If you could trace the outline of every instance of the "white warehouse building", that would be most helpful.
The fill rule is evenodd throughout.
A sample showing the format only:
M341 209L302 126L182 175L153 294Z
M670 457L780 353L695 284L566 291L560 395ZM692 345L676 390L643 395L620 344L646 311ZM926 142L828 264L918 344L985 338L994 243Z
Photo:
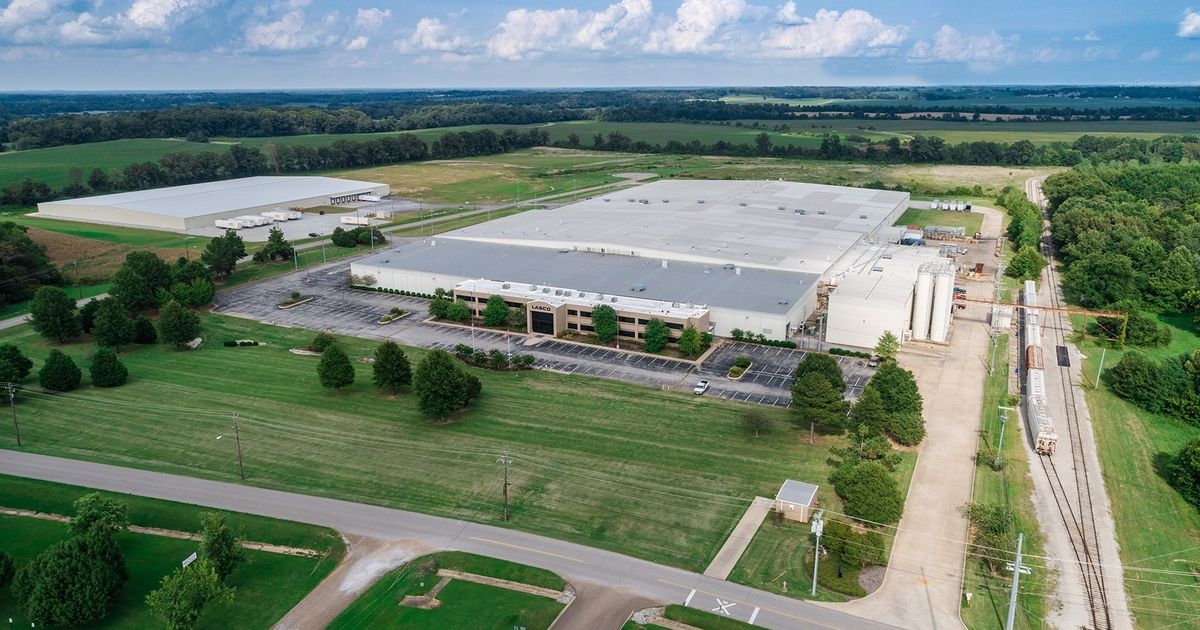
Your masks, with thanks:
M84 222L182 232L190 229L213 226L216 221L271 212L281 212L293 208L311 208L319 206L339 205L369 197L377 198L391 192L387 184L317 176L260 176L39 203L37 216Z
M736 329L781 340L795 334L816 310L820 286L855 268L856 261L895 237L894 223L909 206L908 193L779 181L717 181L680 179L659 181L595 197L553 209L533 210L406 244L351 263L351 274L371 276L379 287L429 293L438 288L452 290L470 305L488 297L485 288L505 287L491 292L544 313L530 320L533 332L558 334L568 330L588 330L585 304L610 304L620 315L626 300L635 300L621 319L631 327L626 336L639 336L646 308L659 308L664 313L687 312L686 323L726 336ZM877 288L869 294L889 294L887 326L907 323L911 319L912 282L907 297Z

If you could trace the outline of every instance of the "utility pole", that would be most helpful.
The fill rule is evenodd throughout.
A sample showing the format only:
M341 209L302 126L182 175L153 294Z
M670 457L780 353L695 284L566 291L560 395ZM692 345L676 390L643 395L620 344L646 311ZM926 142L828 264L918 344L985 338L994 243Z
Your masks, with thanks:
M235 441L239 467L239 472L241 480L245 480L242 452L240 444L240 434L238 424L239 413L233 411L232 418L233 427L235 434Z
M815 596L817 585L819 561L820 549L820 541L823 531L823 511L818 511L812 518L811 531L816 537L816 545L814 548L814 564L812 588L810 595Z
M1001 427L996 456L993 465L993 470L999 470L1000 461L1002 454L1003 442L1008 413L1010 411L1016 411L1015 409L1008 407L1001 406L999 408L1001 415Z
M512 459L507 450L503 452L498 461L503 467L503 513L502 520L506 522L509 520L509 484L508 477L509 467L512 462Z
M1015 563L1008 563L1006 568L1013 572L1013 578L1006 621L1005 626L1005 630L1012 630L1015 617L1019 578L1020 574L1030 574L1031 570L1027 567L1022 567L1022 555L1023 533L1018 533L1017 549Z
M1101 372L1102 372L1105 360L1106 350L1106 346L1102 346L1102 354L1099 365L1097 371L1097 375L1095 381L1095 387L1098 389L1100 385Z
M9 400L17 446L22 446L21 436L20 438L19 428L15 406L15 397L16 385L12 383L7 383L7 391Z

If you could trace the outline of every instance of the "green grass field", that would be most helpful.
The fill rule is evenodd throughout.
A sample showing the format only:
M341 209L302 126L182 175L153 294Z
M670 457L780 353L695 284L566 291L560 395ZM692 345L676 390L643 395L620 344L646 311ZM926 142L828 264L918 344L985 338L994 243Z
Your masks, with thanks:
M1187 441L1200 437L1200 428L1172 418L1151 414L1115 396L1102 377L1100 388L1085 391L1091 416L1108 497L1112 507L1129 601L1137 626L1142 628L1189 627L1200 613L1200 589L1195 588L1200 567L1200 514L1156 472L1156 459L1177 452ZM1200 348L1200 337L1191 322L1177 317L1163 320L1172 326L1173 338L1168 347L1141 350L1156 358L1174 356ZM1094 383L1102 349L1090 340L1080 346L1087 358L1084 364L1085 381ZM1115 365L1125 351L1108 349L1104 358L1106 367ZM1083 327L1080 318L1072 318L1076 331Z
M914 208L910 208L896 221L895 226L919 226L924 227L934 225L956 227L965 227L968 237L981 229L983 218L982 213L970 212L957 212Z
M247 550L246 559L229 577L228 583L237 589L233 602L211 606L200 620L199 628L268 628L296 604L334 568L337 558L309 558ZM197 542L125 532L118 537L130 576L113 611L101 622L87 627L133 629L162 628L161 621L154 617L144 602L146 595L159 586L161 579L197 548ZM54 543L67 537L69 533L65 524L26 517L0 516L0 547L13 555L18 567ZM48 491L51 497L59 497L69 487L39 486L36 481L26 485L23 480L4 477L3 505L13 508L13 503L32 502L49 507L58 507L57 501L41 495L30 496L28 492ZM196 521L200 508L121 496L123 500L131 499L131 516L170 515L164 522L172 522L186 513L190 521ZM279 525L285 530L284 538L315 541L321 529L267 519L257 519L264 525ZM18 624L25 624L24 615L9 591L0 591L0 618L11 618ZM251 517L234 520L235 527L258 521ZM75 499L87 490L73 487L70 496ZM311 530L306 536L295 536L301 529ZM335 541L340 551L340 540L326 538L326 544Z
M388 234L395 236L420 236L438 234L474 225L520 213L541 206L520 206L522 207L509 208L492 212L457 218L450 217L446 220L423 226L416 226L395 230L389 230Z
M191 236L174 232L77 222L16 214L3 215L2 220L88 239L130 246L179 249L181 253L187 248L192 248L196 251L202 251L210 239L203 236Z
M424 568L434 562L437 568L459 570L558 590L566 586L560 577L550 572L493 559L461 553L443 553L416 559L385 575L357 599L330 624L330 630L369 628L395 628L453 630L506 630L522 627L532 630L546 630L564 607L553 599L497 587L452 579L436 596L442 605L430 610L397 606L405 595L425 595L441 579Z
M767 409L780 429L768 438L754 440L741 430L739 418L746 405L604 380L539 372L498 373L478 370L485 393L457 424L434 426L418 413L412 394L391 399L369 384L369 368L357 363L358 382L338 395L318 386L313 358L290 354L286 349L306 345L314 333L214 315L204 315L206 345L194 352L175 352L163 346L132 348L122 356L131 374L128 385L112 389L85 388L69 395L51 396L23 393L18 401L22 435L30 451L231 481L238 477L232 445L213 438L228 431L230 412L238 410L248 483L500 525L501 479L495 458L506 448L514 454L512 527L621 552L692 570L702 569L715 554L753 496L772 494L785 478L824 480L829 446L842 438L824 438L811 447L793 433L786 411ZM0 332L0 342L15 342L40 363L50 347L24 326ZM353 357L369 356L375 345L367 340L347 339L343 343ZM255 339L268 345L245 348L221 348L223 339ZM82 363L95 346L81 342L63 348ZM12 439L8 423L0 429L0 444ZM425 352L409 349L413 361Z
M111 283L106 282L98 284L83 285L77 288L74 286L69 286L63 287L69 296L79 299L83 298L92 297L105 293L111 288ZM29 301L23 301L0 308L0 319L4 319L25 313L29 305Z
M93 168L98 167L106 170L121 169L135 162L155 161L167 153L211 151L224 153L226 146L187 142L174 139L129 139L0 153L0 187L29 178L47 183L50 187L59 188L71 182L70 171L75 168L80 169L84 182Z
M1033 486L1018 411L1009 412L1007 422L1002 423L1000 407L1007 405L1010 366L1007 334L997 337L996 364L991 374L986 377L980 431L980 445L998 446L1003 429L1003 456L1008 464L1000 471L994 471L987 462L976 466L972 498L974 502L1006 505L1015 512L1015 531L1025 533L1023 552L1033 557L1044 553L1044 546L1032 503ZM962 607L961 616L971 630L1004 628L1011 581L1010 576L992 574L978 556L989 552L968 547L963 590L973 594L971 605ZM1046 593L1050 589L1051 577L1040 571L1021 578L1015 628L1042 628L1042 621L1046 614Z

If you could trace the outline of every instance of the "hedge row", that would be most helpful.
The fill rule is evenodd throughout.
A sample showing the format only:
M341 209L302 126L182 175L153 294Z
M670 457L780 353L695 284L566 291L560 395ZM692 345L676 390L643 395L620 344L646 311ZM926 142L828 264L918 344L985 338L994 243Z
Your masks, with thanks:
M227 340L223 342L224 347L235 347L256 346L260 345L259 342L251 340Z
M845 356L869 359L874 356L870 353L834 347L830 347L828 351L829 354L840 356Z
M351 285L351 288L355 289L385 293L430 300L435 299L436 295L411 291L385 288L386 287L371 287L360 285Z

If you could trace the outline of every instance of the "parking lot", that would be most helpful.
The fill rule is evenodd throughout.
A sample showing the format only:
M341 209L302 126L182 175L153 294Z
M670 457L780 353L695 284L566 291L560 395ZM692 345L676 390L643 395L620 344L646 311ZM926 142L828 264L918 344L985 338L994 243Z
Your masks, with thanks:
M732 341L715 350L701 366L688 361L548 338L535 338L483 329L424 322L427 317L427 301L385 293L352 289L347 286L348 263L343 261L220 292L215 300L215 312L245 317L264 322L368 338L389 339L411 346L451 351L460 343L487 351L492 349L535 356L535 369L618 380L654 387L667 387L690 392L700 379L710 380L708 395L735 401L784 408L790 406L791 373L808 352ZM873 372L861 359L838 357L847 383L846 397L856 399ZM731 380L726 375L738 356L747 356L753 365L741 380ZM294 290L314 297L312 301L284 310L277 307ZM377 320L395 306L410 311L409 317L383 326Z

